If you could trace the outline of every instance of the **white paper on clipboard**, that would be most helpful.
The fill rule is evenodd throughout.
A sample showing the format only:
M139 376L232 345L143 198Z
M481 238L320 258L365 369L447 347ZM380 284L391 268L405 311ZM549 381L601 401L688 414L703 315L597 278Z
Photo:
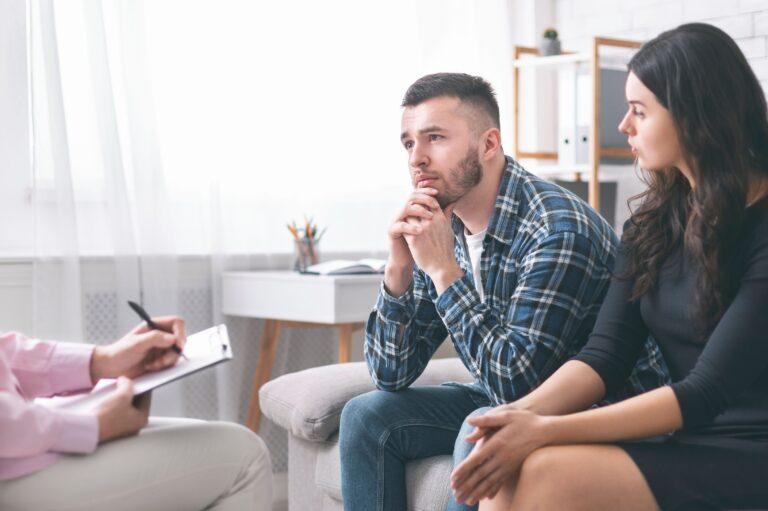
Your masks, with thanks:
M183 352L188 359L180 358L175 366L159 371L145 374L134 379L135 396L141 394L225 361L232 359L233 355L226 326L221 324L192 335L188 336ZM72 396L36 399L35 402L52 408L63 409L74 412L89 412L97 408L117 387L114 379L102 379L90 393Z

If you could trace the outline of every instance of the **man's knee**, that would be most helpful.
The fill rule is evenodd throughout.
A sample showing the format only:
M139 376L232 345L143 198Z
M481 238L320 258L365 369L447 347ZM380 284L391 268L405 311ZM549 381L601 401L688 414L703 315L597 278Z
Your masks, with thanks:
M396 397L394 393L376 390L355 397L346 403L342 411L340 422L339 440L341 449L354 446L362 441L374 439L386 428L386 412L388 402Z
M470 417L481 415L487 412L492 407L483 407L474 411L466 417L462 425L456 440L454 447L453 456L454 466L456 466L469 456L475 444L471 442L466 441L465 437L472 433L476 429L466 421Z

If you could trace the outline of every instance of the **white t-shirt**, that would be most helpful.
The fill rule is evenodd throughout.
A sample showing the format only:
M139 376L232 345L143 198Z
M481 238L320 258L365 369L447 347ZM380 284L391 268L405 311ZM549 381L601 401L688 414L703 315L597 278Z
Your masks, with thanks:
M484 297L484 293L483 284L481 278L480 265L483 248L483 243L487 230L487 229L475 234L468 234L465 230L464 234L466 241L472 270L472 274L475 286L482 300Z

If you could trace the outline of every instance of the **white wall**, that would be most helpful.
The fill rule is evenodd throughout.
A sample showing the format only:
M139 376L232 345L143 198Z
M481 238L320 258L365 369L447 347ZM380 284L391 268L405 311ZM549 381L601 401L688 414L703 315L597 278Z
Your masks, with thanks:
M553 123L557 118L557 104L550 99L557 95L556 82L556 72L551 69L521 70L520 79L520 132L519 137L520 149L528 151L546 151L555 150L557 146L557 130L553 129ZM554 2L550 0L515 0L510 3L511 27L514 44L532 47L538 47L543 30L554 25ZM505 148L510 154L512 145L510 140L505 140Z
M764 89L768 91L768 0L635 0L629 1L601 0L555 0L555 18L564 48L580 51L589 50L589 38L595 35L642 40L650 39L663 31L688 22L705 22L718 26L736 40L753 68Z

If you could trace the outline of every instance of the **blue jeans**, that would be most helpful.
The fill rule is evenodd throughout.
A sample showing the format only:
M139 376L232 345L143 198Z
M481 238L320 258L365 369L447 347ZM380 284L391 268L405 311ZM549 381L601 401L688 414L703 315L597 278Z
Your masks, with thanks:
M453 453L453 468L457 466L470 455L475 444L464 440L464 438L474 431L475 427L467 423L465 418L455 442ZM463 503L457 503L452 494L445 511L477 511L478 505L471 506ZM492 408L489 405L475 410L469 416L481 415Z
M373 391L350 400L342 411L339 438L343 503L345 511L403 511L407 509L405 467L407 461L441 455L454 454L454 462L464 459L473 446L462 439L471 429L464 422L467 416L477 409L490 404L484 392L461 386L442 385L409 388L398 392ZM475 508L457 504L451 496L448 511L470 510ZM467 432L459 436L463 424Z

